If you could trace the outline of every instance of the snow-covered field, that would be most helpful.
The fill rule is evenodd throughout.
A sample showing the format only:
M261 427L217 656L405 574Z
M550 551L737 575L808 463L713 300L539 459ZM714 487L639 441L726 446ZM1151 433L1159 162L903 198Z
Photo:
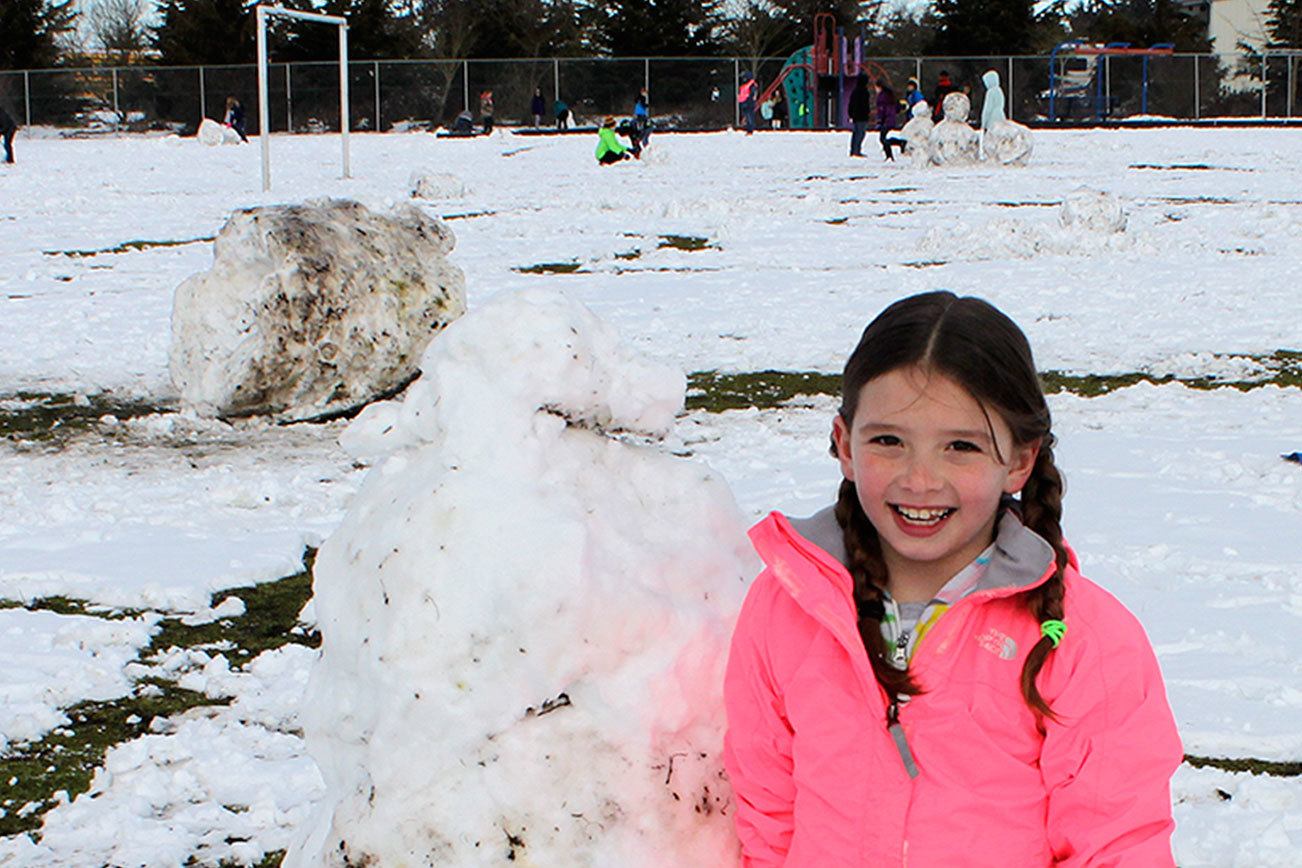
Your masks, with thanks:
M25 744L76 726L63 712L78 703L147 694L153 678L230 701L151 722L144 734L113 747L85 795L49 793L49 805L12 800L27 782L0 776L0 821L46 811L39 834L0 837L0 865L251 864L284 847L322 789L297 733L297 706L315 651L290 643L246 663L218 645L142 657L162 619L183 616L193 623L240 616L239 607L210 610L212 592L287 577L340 520L365 471L335 444L344 423L282 427L209 423L173 412L167 365L172 290L211 262L210 239L236 207L345 195L379 207L406 199L412 171L452 172L466 183L466 195L423 206L451 220L471 309L497 293L541 285L569 290L646 353L690 372L837 371L866 323L891 299L936 287L988 297L1028 331L1042 371L1265 380L1283 350L1302 351L1302 133L1291 129L1038 132L1030 168L919 171L903 163L848 159L842 134L661 135L642 162L598 170L587 137L491 137L457 142L417 133L353 137L353 180L341 181L336 137L280 137L273 140L273 193L260 193L257 146L207 148L193 140L19 138L16 167L0 165L0 421L58 393L97 407L107 394L164 408L133 419L103 418L61 438L0 440L0 606L62 596L87 604L77 610L0 608L0 767ZM1155 643L1189 755L1276 763L1270 776L1184 765L1176 777L1177 858L1182 866L1302 865L1302 757L1302 467L1279 458L1302 447L1302 396L1296 386L1213 389L1144 382L1095 397L1062 392L1051 399L1068 487L1064 524L1086 570L1138 613ZM833 495L838 471L825 451L833 401L818 396L779 408L685 413L669 445L719 469L748 513L814 511ZM1081 186L1118 196L1129 218L1125 233L1105 236L1060 227L1058 203Z

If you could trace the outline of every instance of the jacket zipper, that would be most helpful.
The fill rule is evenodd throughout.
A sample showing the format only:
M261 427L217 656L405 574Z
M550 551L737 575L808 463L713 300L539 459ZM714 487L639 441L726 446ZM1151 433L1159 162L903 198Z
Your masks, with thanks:
M901 757L906 771L911 779L918 777L919 771L904 731L899 721L899 697L892 698L888 706L886 718L887 727Z

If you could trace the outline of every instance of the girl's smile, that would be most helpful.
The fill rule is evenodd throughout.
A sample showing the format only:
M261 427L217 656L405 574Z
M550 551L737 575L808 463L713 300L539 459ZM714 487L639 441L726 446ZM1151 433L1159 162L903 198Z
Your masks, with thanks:
M1009 427L994 409L985 409L952 379L913 368L895 370L868 381L861 390L856 415L849 426L838 416L834 422L834 436L844 476L855 483L860 503L879 536L890 579L890 593L901 601L924 601L990 544L1002 496L1020 491L1035 461L1035 448L1015 445Z

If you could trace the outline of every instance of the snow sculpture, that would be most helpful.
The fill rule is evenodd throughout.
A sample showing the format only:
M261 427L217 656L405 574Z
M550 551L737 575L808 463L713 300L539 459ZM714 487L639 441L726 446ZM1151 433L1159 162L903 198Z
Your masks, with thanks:
M1127 218L1119 199L1111 194L1082 187L1069 194L1064 200L1059 210L1059 222L1065 229L1076 229L1098 234L1122 234L1127 228Z
M669 455L646 441L669 430L684 395L683 375L639 356L588 310L560 293L538 290L497 297L449 327L424 354L421 377L399 402L368 406L342 439L353 454L384 455L316 560L314 606L324 640L301 716L309 749L322 771L328 794L284 861L286 865L596 866L736 865L729 788L721 769L722 674L731 626L747 580L757 571L738 510L725 483L705 466Z
M936 125L930 136L930 146L932 162L937 165L962 165L976 162L979 157L979 135L967 122L970 109L970 101L967 95L961 92L953 92L946 95L942 103L943 119Z
M901 134L907 141L906 150L914 166L920 167L928 165L931 161L930 137L935 125L931 117L931 107L924 99L914 104L911 110L911 117L901 130Z
M200 142L207 146L214 147L222 144L224 137L222 124L210 118L204 118L200 124L197 132L197 136Z
M459 198L465 195L466 191L465 185L457 176L447 173L425 172L412 172L409 182L411 198L416 198L432 201L437 200Z
M981 158L1005 165L1025 165L1029 160L1032 149L1030 129L1008 120L1005 114L1005 96L999 81L999 73L994 70L989 70L981 76L986 89L981 118Z
M188 278L176 290L172 319L171 376L184 401L203 415L226 417L269 415L280 421L309 419L351 410L403 388L416 374L419 356L435 333L466 310L462 271L445 259L456 241L446 225L407 204L384 216L347 200L323 200L300 205L270 206L235 212L215 241L213 269Z
M1033 149L1031 132L1027 127L1008 120L996 120L990 128L983 130L981 145L983 158L1004 165L1025 165L1029 162Z

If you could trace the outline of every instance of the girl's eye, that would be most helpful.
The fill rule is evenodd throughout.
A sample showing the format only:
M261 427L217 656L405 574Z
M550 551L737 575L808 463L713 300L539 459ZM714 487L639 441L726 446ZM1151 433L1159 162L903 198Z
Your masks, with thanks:
M949 445L954 451L963 452L982 452L981 447L970 441L958 440L953 442Z
M869 441L870 444L884 446L897 446L901 444L900 439L894 435L884 434L873 436Z

